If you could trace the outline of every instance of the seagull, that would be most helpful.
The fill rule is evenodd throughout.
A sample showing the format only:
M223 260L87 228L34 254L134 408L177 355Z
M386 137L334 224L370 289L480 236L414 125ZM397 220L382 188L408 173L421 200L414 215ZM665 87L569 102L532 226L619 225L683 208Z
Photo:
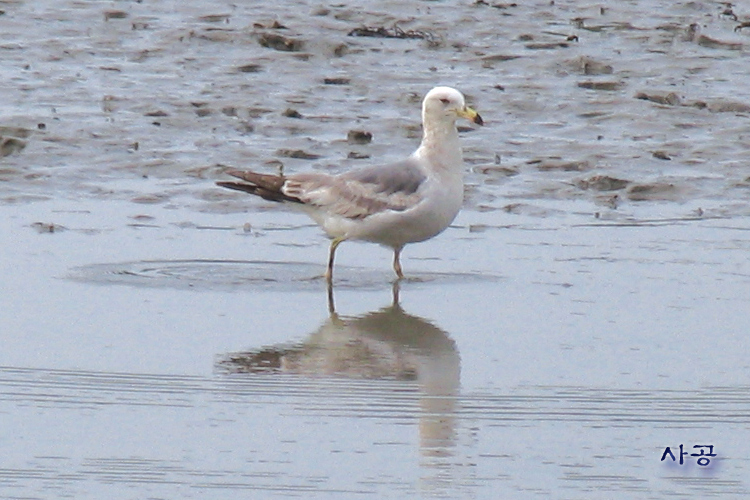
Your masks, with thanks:
M343 241L356 240L376 243L394 249L393 268L399 281L404 278L399 255L406 244L425 241L441 233L454 220L462 205L464 192L463 177L464 166L456 123L457 119L464 118L478 125L484 125L481 116L466 104L463 94L451 87L439 86L427 92L422 104L423 137L420 146L408 158L387 165L367 167L335 175L317 172L309 172L290 175L273 175L244 170L230 169L225 173L243 181L221 181L216 184L222 187L246 192L268 200L297 206L306 212L325 232L331 241L325 279L332 284L335 251Z

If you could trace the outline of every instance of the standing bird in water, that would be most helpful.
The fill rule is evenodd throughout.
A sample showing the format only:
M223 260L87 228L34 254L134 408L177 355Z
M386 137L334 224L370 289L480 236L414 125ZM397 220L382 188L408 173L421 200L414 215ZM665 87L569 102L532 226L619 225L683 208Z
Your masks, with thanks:
M341 242L348 240L368 241L392 248L394 252L393 269L400 280L404 277L400 261L400 252L406 244L424 241L441 233L456 217L463 203L463 160L456 124L457 118L465 118L480 126L484 123L477 112L466 106L464 96L458 91L449 87L434 87L425 97L422 104L423 137L420 146L408 158L388 165L363 168L336 175L314 172L295 174L289 176L262 174L250 171L228 170L228 174L245 182L217 182L219 186L251 193L264 199L300 206L332 239L325 276L328 282L332 281L335 251Z

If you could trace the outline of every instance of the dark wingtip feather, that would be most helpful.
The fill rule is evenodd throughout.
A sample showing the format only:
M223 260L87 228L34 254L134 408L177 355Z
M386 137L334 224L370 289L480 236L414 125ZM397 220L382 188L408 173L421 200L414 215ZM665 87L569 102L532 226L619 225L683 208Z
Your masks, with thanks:
M225 174L242 179L243 177L244 171L238 169L230 168L232 169L227 169L223 171Z
M236 182L220 181L215 183L217 185L226 188L250 193L254 195L257 190L257 186Z
M220 181L215 183L221 187L244 192L258 196L268 201L281 202L291 202L302 203L299 199L288 196L279 191L268 189L264 187L249 183L245 183L229 181Z

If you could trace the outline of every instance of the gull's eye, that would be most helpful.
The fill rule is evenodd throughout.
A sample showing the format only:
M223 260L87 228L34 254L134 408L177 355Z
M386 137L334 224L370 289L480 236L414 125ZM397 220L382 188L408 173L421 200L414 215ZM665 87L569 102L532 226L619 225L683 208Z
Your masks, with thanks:
M445 105L448 105L450 102L451 101L447 98L441 98L440 101L441 102Z

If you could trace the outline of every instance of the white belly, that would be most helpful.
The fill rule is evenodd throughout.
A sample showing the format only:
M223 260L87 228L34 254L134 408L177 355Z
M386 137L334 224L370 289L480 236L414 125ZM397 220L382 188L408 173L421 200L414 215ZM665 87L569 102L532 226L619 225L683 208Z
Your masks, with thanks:
M463 204L463 180L459 177L448 181L437 182L433 179L428 180L422 193L422 200L412 208L402 211L388 210L360 219L349 219L317 213L314 217L330 237L341 237L372 242L395 248L432 238L444 230L455 218Z

